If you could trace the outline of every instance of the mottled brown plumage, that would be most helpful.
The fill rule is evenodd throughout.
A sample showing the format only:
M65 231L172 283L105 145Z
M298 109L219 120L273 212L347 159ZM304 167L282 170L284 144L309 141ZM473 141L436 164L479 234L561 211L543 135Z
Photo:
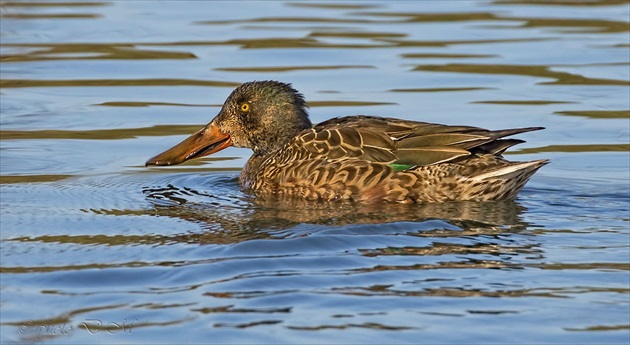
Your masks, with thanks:
M493 131L469 126L452 126L372 116L351 116L332 119L313 126L308 118L303 97L288 84L272 81L244 83L228 97L219 115L204 128L176 146L149 160L147 164L164 165L177 164L188 159L210 154L231 145L252 148L254 152L241 173L240 182L243 188L261 196L287 196L318 200L341 200L409 202L480 201L513 199L533 173L549 161L543 160L524 162L510 162L500 156L507 148L524 141L505 137L542 128L533 127Z

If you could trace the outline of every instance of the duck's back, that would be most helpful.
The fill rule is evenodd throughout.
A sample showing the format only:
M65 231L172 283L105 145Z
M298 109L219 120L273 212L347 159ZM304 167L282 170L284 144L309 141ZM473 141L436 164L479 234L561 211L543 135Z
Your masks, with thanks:
M507 136L540 129L542 127L533 127L493 131L469 126L452 126L369 116L351 116L328 120L302 132L278 150L266 156L252 157L241 175L241 184L258 195L279 195L328 200L344 199L359 200L382 200L402 202L433 202L474 200L478 201L512 199L537 169L546 164L546 160L526 162L509 162L500 156L508 148L524 141L516 139L501 139Z

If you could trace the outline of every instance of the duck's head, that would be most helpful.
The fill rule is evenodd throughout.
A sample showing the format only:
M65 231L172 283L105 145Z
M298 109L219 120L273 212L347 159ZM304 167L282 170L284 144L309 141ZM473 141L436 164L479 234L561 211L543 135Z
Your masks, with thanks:
M217 116L204 127L180 143L147 161L145 165L175 165L190 159L209 155L230 146L250 148L257 154L266 154L281 146L303 130L312 127L307 113L304 97L288 84L275 81L255 81L242 84L230 94Z

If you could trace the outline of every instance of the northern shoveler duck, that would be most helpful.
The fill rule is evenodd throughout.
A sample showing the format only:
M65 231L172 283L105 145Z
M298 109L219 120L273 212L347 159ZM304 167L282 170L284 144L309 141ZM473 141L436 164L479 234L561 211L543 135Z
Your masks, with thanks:
M524 140L503 138L515 134L543 129L539 127L491 130L468 126L454 126L364 115L333 118L313 126L307 112L304 97L289 84L273 81L256 81L245 83L235 89L227 99L218 115L207 125L180 143L147 161L146 165L172 165L214 153L230 146L251 148L253 153L240 174L239 180L242 188L259 196L282 195L317 200L338 200L412 202L478 201L504 200L514 198L531 176L549 160L511 162L500 156L505 150Z

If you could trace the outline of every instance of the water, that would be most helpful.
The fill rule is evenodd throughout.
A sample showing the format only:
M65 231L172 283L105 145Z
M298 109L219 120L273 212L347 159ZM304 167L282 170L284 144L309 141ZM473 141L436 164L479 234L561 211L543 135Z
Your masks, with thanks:
M628 343L630 339L630 195L629 2L610 0L576 2L498 1L312 2L123 1L70 3L10 1L0 4L1 80L1 338L6 343L499 343ZM538 172L514 202L429 205L372 205L263 202L239 191L236 178L250 151L232 148L176 168L144 168L145 160L180 141L212 118L234 85L263 78L290 82L308 98L313 123L338 115L369 114L490 128L545 126L547 130L518 135L528 142L515 147L507 157L514 160L552 159Z

